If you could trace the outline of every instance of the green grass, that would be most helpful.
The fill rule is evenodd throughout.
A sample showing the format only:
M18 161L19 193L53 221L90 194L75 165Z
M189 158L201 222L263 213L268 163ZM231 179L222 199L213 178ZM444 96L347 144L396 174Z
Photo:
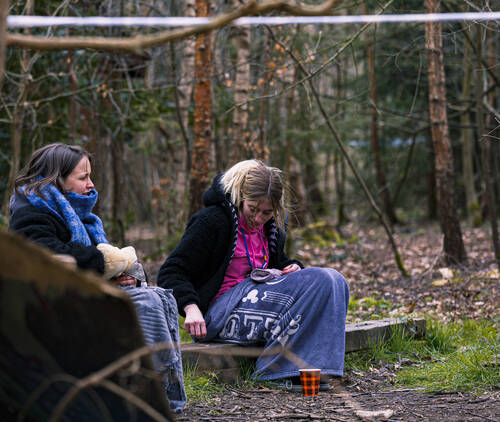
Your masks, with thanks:
M443 328L439 327L434 323L431 327L427 340L430 359L426 362L422 362L417 366L406 368L398 374L398 383L412 387L422 387L426 390L453 390L479 392L500 387L500 362L498 357L500 353L499 333L497 328L490 322L478 322L467 320L460 323L455 323Z
M182 343L191 343L193 342L191 337L186 331L184 327L184 322L185 318L179 315L178 318L180 341Z
M391 316L390 313L396 306L392 303L382 298L378 298L374 296L359 298L352 296L349 301L348 315L353 317L357 320L362 320L379 319Z
M396 383L401 386L420 388L427 391L438 390L470 391L476 393L500 387L500 351L498 327L491 321L478 322L469 320L446 324L428 319L426 336L422 339L414 339L405 335L400 328L395 330L387 341L379 341L366 350L346 355L345 367L359 373L384 364L393 364L395 369L403 368L397 371Z
M183 369L185 386L187 398L189 403L202 402L208 404L212 403L215 397L225 391L227 383L223 380L218 378L215 373L204 373L204 375L199 375L196 366L184 365ZM231 386L241 388L253 388L259 383L252 378L255 367L255 361L251 359L243 359L240 364L240 376Z
M188 402L201 402L210 403L216 395L222 392L225 388L225 384L220 382L219 381L215 373L210 373L200 376L197 373L197 368L189 365L184 365L183 371L186 394Z

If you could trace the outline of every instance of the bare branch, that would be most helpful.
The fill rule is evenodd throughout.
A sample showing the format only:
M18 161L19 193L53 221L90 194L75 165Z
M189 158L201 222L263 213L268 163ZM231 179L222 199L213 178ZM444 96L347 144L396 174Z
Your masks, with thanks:
M7 32L7 18L9 6L9 1L5 0L0 2L0 91L2 86L5 71L4 68L6 52L7 42L6 38Z
M104 387L127 400L127 401L143 411L155 421L160 422L167 422L172 419L165 417L143 400L138 397L134 394L106 379L96 380L91 380L91 383L87 383L85 378L75 383L74 387L63 397L50 416L49 422L58 422L64 414L65 410L82 390L87 388L91 385Z
M323 15L342 0L328 0L317 6L302 6L290 4L284 0L270 0L260 3L256 0L251 0L234 11L219 15L204 25L164 31L151 35L141 35L127 38L105 37L40 37L17 34L8 34L6 40L7 46L11 46L39 50L58 50L91 49L106 51L119 51L140 54L144 49L157 46L198 34L203 33L222 27L243 16L249 16L274 11L286 12L292 15L313 16Z
M496 110L484 99L483 102L483 106L493 115L494 115L498 122L499 119L500 121L500 113Z

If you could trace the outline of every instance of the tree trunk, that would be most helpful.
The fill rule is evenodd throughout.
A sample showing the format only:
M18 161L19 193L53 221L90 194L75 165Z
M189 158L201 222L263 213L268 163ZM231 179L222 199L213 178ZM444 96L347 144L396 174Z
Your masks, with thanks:
M68 125L69 139L71 143L74 143L76 139L77 127L76 123L77 119L77 107L78 109L77 100L77 94L72 94L70 98L70 102L68 114ZM74 51L68 51L68 60L67 64L68 68L68 72L70 83L70 88L72 92L76 92L78 85L77 77L75 72L74 63Z
M296 91L294 87L286 93L283 99L280 99L280 104L283 104L282 125L282 136L285 140L284 163L284 172L288 179L289 184L293 193L293 217L290 222L291 226L304 226L306 222L306 214L307 206L306 193L304 187L303 174L300 162L294 157L293 150L293 141L291 137L288 125L289 121L289 117L293 115L296 104ZM298 76L298 70L297 66L288 66L285 72L284 79L287 84L295 84Z
M7 49L6 46L7 24L7 19L10 0L2 0L0 3L0 92L3 86L3 82L5 71L5 66Z
M191 37L183 40L183 52L180 69L179 82L177 86L179 109L181 129L183 135L184 147L179 149L178 154L182 169L178 172L180 177L178 189L181 191L180 195L183 199L185 189L187 189L189 183L188 176L191 165L191 155L189 134L188 130L189 110L193 89L193 77L195 66L195 39ZM195 0L184 0L184 17L196 17Z
M249 57L250 35L249 27L245 26L241 26L237 28L237 52L235 85L234 100L235 106L233 117L233 134L231 146L230 163L232 165L244 159L253 158L254 152L250 142L250 133L248 129L248 93L250 82L250 68ZM234 0L235 7L241 6L240 0Z
M337 150L334 156L334 173L335 177L336 197L336 223L339 228L346 224L348 220L345 214L345 182L346 176L345 169L345 161L341 152Z
M334 168L336 197L336 215L337 227L339 228L345 224L348 220L345 214L345 191L346 171L345 160L343 156L342 151L336 148L334 154ZM337 95L339 99L345 98L345 67L341 64L337 64L337 82L336 86L337 90ZM345 117L345 103L340 100L341 104L335 106L336 110L336 114L338 114L340 121Z
M259 121L258 141L257 158L263 160L267 160L269 156L269 149L267 146L267 115L268 117L267 107L269 100L267 97L269 89L270 80L272 72L269 66L270 61L271 41L268 31L266 34L265 49L265 53L263 56L263 61L262 68L264 69L263 73L262 84L263 85L261 98L260 102Z
M286 173L288 182L292 189L293 194L292 201L293 204L292 209L292 215L294 217L290 219L290 226L303 227L306 223L306 195L304 191L304 184L303 182L301 166L297 159L291 156L288 173Z
M365 44L367 55L367 62L369 82L371 113L371 121L370 128L372 151L375 167L377 183L387 217L392 226L397 223L397 218L393 206L390 193L382 166L378 137L378 124L377 95L377 90L375 70L374 43L370 37ZM367 14L365 1L363 1L363 13Z
M124 168L123 164L124 160L124 149L121 130L112 140L111 144L112 172L113 179L112 204L112 239L121 245L125 245L125 225L123 219L123 212L125 195L124 190L125 183L124 178Z
M319 186L317 162L317 153L314 146L312 136L306 135L303 140L301 147L301 161L307 205L307 210L313 220L325 215L325 209L323 195ZM301 95L299 98L299 112L301 116L299 127L305 133L310 132L312 116L311 116L312 110L308 107L309 103L304 97L306 93L304 89L299 90ZM298 78L302 76L299 72Z
M29 50L24 49L21 53L21 66L22 78L18 90L18 94L12 115L10 145L11 143L11 157L9 174L2 206L2 212L4 216L9 216L9 205L10 197L14 189L15 181L20 169L21 153L21 147L23 132L23 125L25 110L25 106L28 90L30 83L30 76L31 68L30 61L31 55ZM28 0L26 6L26 15L31 15L34 7L34 0ZM25 29L25 35L30 33L30 29Z
M435 153L433 148L432 139L431 137L425 137L428 139L426 141L428 145L427 152L428 150L428 161L430 164L426 176L428 189L427 190L427 218L432 221L436 220L438 215L437 206L436 180L435 165Z
M476 215L480 216L478 201L474 181L474 157L473 130L471 126L470 112L468 106L471 100L472 70L472 48L468 42L464 42L463 72L462 89L462 103L466 110L461 116L460 120L462 128L461 132L462 148L462 158L464 186L467 214L475 221ZM470 34L470 29L464 27L464 30Z
M500 270L500 247L498 237L497 217L495 195L493 184L494 178L492 167L491 142L485 135L486 133L485 125L483 105L484 98L483 93L487 91L486 87L487 83L486 77L482 63L482 50L483 35L482 24L476 24L476 51L478 68L476 71L476 84L475 88L476 96L476 113L478 133L478 138L480 143L484 183L487 207L487 217L490 221L493 247L497 265ZM487 39L490 37L487 32Z
M196 35L195 52L195 77L194 100L195 104L194 113L194 132L190 187L190 215L202 208L201 195L206 188L208 183L209 159L211 136L211 82L210 80L212 67L211 60L210 38L209 33ZM196 12L198 17L204 17L208 16L209 5L207 0L196 0Z
M284 171L287 175L291 169L291 165L293 154L293 145L294 143L288 130L288 124L284 127L283 131L285 139L284 163ZM296 91L294 87L288 91L285 95L285 104L286 118L282 121L288 123L288 117L293 115L295 104ZM285 79L286 83L292 85L296 83L298 75L298 68L295 66L289 66L285 71Z
M426 22L425 29L429 86L429 110L431 125L431 132L435 154L435 161L437 196L441 228L444 235L444 251L447 264L455 264L465 262L466 256L455 201L453 160L448 129L445 80L442 45L441 24L437 22ZM431 13L440 13L440 0L425 0L426 12Z

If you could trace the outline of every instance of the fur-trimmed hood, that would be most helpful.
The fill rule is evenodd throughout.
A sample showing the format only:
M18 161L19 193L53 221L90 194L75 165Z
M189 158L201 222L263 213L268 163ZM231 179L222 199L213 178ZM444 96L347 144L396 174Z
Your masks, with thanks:
M202 200L203 204L207 207L213 205L222 205L225 201L229 200L229 195L226 196L223 191L223 186L222 188L221 180L223 176L223 173L219 173L214 179L211 186L204 192L202 196Z

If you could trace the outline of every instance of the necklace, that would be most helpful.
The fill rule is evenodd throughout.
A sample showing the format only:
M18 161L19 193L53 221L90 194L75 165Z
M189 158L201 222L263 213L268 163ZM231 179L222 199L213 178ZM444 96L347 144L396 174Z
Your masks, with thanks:
M240 230L242 234L245 248L248 262L250 267L250 271L251 271L255 268L252 263L249 252L248 246L244 229L240 226ZM263 245L264 262L260 268L264 268L267 266L268 262L268 257L267 252L265 248L265 245L262 233L262 230L259 231L260 237Z

